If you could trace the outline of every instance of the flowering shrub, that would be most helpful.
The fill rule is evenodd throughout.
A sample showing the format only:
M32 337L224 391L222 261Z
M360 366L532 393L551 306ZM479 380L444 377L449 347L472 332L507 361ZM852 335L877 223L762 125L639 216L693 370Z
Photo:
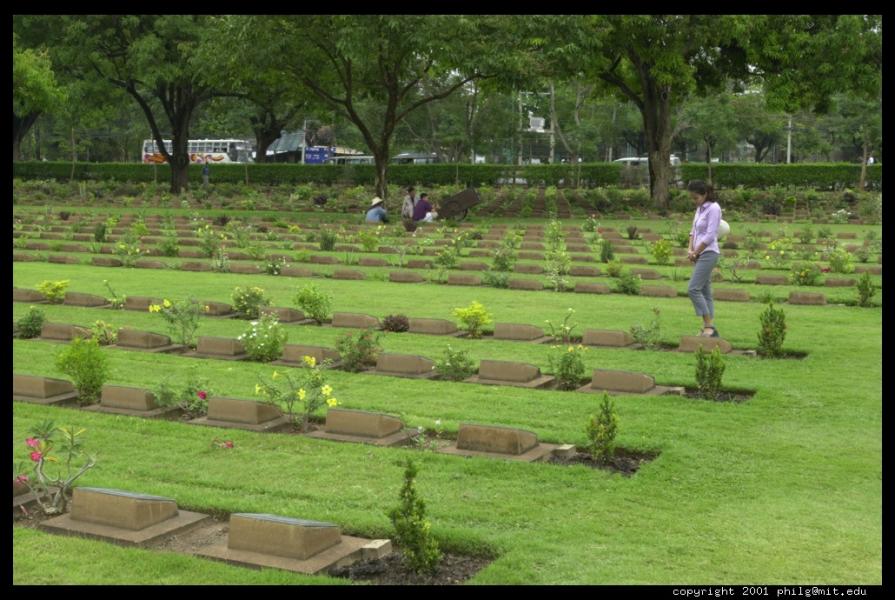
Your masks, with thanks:
M790 282L796 285L805 286L813 286L818 285L821 275L821 270L816 264L812 263L794 265L793 269L790 275Z
M252 360L264 362L270 362L281 357L288 334L279 323L277 315L269 313L264 315L257 320L251 322L247 330L237 338L244 344L248 357Z
M103 346L113 344L117 341L117 329L101 320L96 320L91 329L91 339L95 340L100 346Z
M188 378L185 383L178 386L171 384L167 379L159 383L153 390L157 403L161 406L177 406L191 417L197 417L207 414L207 400L213 393L206 379L200 378L193 373Z
M494 251L491 267L492 271L506 272L511 270L516 259L514 247L503 244Z
M288 265L287 260L283 257L276 259L268 260L264 266L264 272L269 275L280 275L282 269Z
M616 283L616 292L629 295L639 295L641 279L640 275L634 275L626 270L620 274Z
M45 421L32 429L32 436L26 439L27 452L32 465L31 476L25 473L27 463L20 463L15 481L26 486L30 492L34 493L37 502L43 512L48 515L57 515L64 512L72 494L72 483L96 465L96 458L85 453L80 436L85 432L84 428L76 430L72 427L55 427L53 421ZM59 456L53 453L58 449Z
M843 224L847 223L849 219L852 215L852 213L845 209L841 209L836 211L831 214L831 219L834 223L839 224Z
M583 360L583 355L587 350L582 344L575 346L570 345L566 347L560 346L552 346L553 351L548 358L551 369L557 381L558 388L562 390L573 390L580 386L585 374L585 366Z
M76 338L56 355L55 365L58 370L72 378L79 395L79 404L89 404L95 402L100 396L102 386L109 377L108 357L100 348L98 342L94 339L88 339Z
M611 277L616 278L620 276L623 270L623 265L618 261L613 260L607 264L606 269L607 274Z
M574 324L569 325L569 321L575 312L573 308L569 308L563 320L562 324L557 327L549 320L545 320L545 321L550 329L550 334L555 342L559 343L568 344L571 342L571 332L577 326Z
M485 307L477 301L473 301L470 305L464 308L457 308L453 309L453 313L461 322L461 328L465 330L470 338L477 338L481 337L483 327L493 322L492 315L486 311Z
M655 242L652 246L651 250L656 263L662 265L670 264L671 250L671 243L667 240L663 239Z
M205 224L194 231L200 243L199 248L203 255L210 258L214 255L225 235L215 232L210 225Z
M107 299L113 309L121 309L124 307L126 300L126 296L118 296L107 280L103 280L103 284L109 292L111 297Z
M648 327L644 327L640 324L632 326L630 329L631 334L635 341L640 344L646 349L651 350L657 349L659 345L661 323L660 322L660 310L654 306L651 311L655 314L653 319Z
M136 260L140 256L141 252L139 245L139 238L132 230L128 230L120 240L115 244L114 249L116 255L122 262L125 267L132 267Z
M380 335L371 329L358 333L357 340L351 333L347 333L338 339L336 347L340 354L343 368L351 372L359 372L365 367L372 366L376 364L378 354L382 349L379 343Z
M16 323L15 327L19 338L26 339L31 339L40 336L45 317L44 312L32 305L26 314L20 319Z
M472 375L475 371L474 363L466 350L454 350L449 344L441 359L435 360L435 369L439 376L448 380L457 381L463 380Z
M255 387L255 393L270 403L286 406L287 414L296 426L300 426L303 433L308 431L311 415L323 406L332 407L338 406L339 402L333 395L333 388L327 384L324 370L332 364L328 359L319 365L312 356L303 356L303 367L298 370L289 369L282 372L274 370L269 381L261 380ZM295 410L296 402L301 409L298 415Z
M179 253L179 241L175 230L165 230L163 233L163 237L159 245L159 250L163 256L176 257Z
M614 454L615 446L614 442L617 434L618 424L618 416L613 403L606 392L604 392L598 415L591 415L585 429L588 440L587 450L595 460L605 460Z
M793 247L793 240L789 238L780 238L769 243L764 259L769 261L774 268L782 268L790 260Z
M54 281L44 280L37 286L37 290L46 297L47 301L52 304L59 304L63 302L65 296L65 292L71 280L64 280Z
M592 232L596 231L600 224L595 215L592 214L586 218L584 223L582 226L582 230L586 232Z
M195 347L195 333L199 325L199 317L202 312L202 305L193 298L176 302L166 299L159 305L149 305L149 313L158 313L165 319L172 337L176 343L191 347Z
M297 306L310 318L321 324L329 318L331 306L331 297L313 284L309 284L300 289L294 299Z
M836 273L850 273L854 271L853 256L843 248L837 246L828 254L827 259L830 265L831 270Z
M373 229L367 229L361 230L358 234L359 241L362 247L365 252L374 252L378 249L380 237L384 231L384 227L380 225Z
M255 319L259 317L261 308L270 306L271 300L264 294L264 290L259 287L236 287L232 293L233 307L241 316L246 318Z

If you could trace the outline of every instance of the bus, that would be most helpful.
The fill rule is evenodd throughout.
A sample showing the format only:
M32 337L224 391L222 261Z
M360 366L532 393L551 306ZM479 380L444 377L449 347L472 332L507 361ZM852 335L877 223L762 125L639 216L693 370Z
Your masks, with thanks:
M191 163L203 163L206 159L210 162L221 163L243 163L252 162L251 155L251 143L244 140L232 139L203 139L199 140L188 140L188 151ZM143 142L142 151L143 163L153 164L164 164L166 160L153 139L148 139ZM166 150L170 153L172 149L172 140L164 140Z

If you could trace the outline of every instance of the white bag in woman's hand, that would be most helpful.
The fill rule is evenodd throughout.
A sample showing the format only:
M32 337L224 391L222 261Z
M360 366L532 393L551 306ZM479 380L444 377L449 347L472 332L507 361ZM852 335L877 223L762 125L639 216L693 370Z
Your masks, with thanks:
M717 239L721 239L727 236L730 232L730 227L728 223L722 219L719 224L717 231Z

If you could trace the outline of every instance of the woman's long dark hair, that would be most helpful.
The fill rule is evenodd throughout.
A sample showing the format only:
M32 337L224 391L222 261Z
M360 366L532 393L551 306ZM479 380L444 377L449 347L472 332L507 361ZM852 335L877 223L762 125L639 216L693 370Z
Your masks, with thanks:
M717 202L717 194L712 186L700 180L693 180L688 183L687 188L689 192L693 192L700 195L705 195L706 201Z

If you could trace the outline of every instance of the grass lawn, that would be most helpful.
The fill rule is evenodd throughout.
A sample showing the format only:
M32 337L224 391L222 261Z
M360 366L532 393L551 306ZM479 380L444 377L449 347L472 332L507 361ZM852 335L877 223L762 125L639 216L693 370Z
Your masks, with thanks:
M391 528L385 512L396 503L402 472L396 461L411 455L420 463L419 490L427 505L435 535L446 549L497 556L472 582L479 583L881 583L881 309L784 305L788 328L785 348L810 353L803 361L728 356L724 385L758 390L750 401L738 405L672 397L623 396L615 399L620 418L619 445L662 452L631 479L588 468L461 458L417 451L341 444L291 435L267 435L13 403L13 458L25 457L24 437L42 419L85 427L87 448L99 454L99 464L80 483L171 496L186 510L271 513L337 522L347 534L389 538ZM228 301L235 285L260 285L278 306L289 306L296 289L310 280L334 295L333 310L452 319L451 309L479 299L499 321L543 325L546 318L560 323L568 307L575 308L576 334L590 328L623 329L649 322L653 305L662 311L662 340L671 343L700 329L688 299L570 294L445 286L168 271L111 269L84 265L14 263L14 286L33 288L43 279L70 279L72 291L105 294L104 278L121 294ZM585 444L584 421L596 408L599 396L330 372L328 378L343 406L400 414L408 425L430 427L440 418L450 433L462 422L494 423L533 430L543 441ZM336 581L268 571L253 571L193 558L54 536L17 527L14 540L15 583L271 583ZM270 374L271 366L110 350L113 383L151 387L164 375L178 381L194 369L226 395L250 398L258 374ZM447 345L468 350L474 359L490 358L530 362L547 371L549 346L494 340L468 340L402 333L383 335L385 350L437 358ZM693 384L695 359L691 354L594 347L587 352L586 366L646 372L660 384ZM717 302L718 330L736 347L755 348L762 304ZM141 312L44 306L49 320L87 325L96 320L165 332L161 317ZM13 371L59 377L52 360L60 345L35 340L13 341ZM289 343L331 345L347 330L289 325ZM198 334L236 336L247 326L244 321L203 318ZM211 448L213 437L235 440L233 451ZM13 304L14 320L27 310L27 304Z

